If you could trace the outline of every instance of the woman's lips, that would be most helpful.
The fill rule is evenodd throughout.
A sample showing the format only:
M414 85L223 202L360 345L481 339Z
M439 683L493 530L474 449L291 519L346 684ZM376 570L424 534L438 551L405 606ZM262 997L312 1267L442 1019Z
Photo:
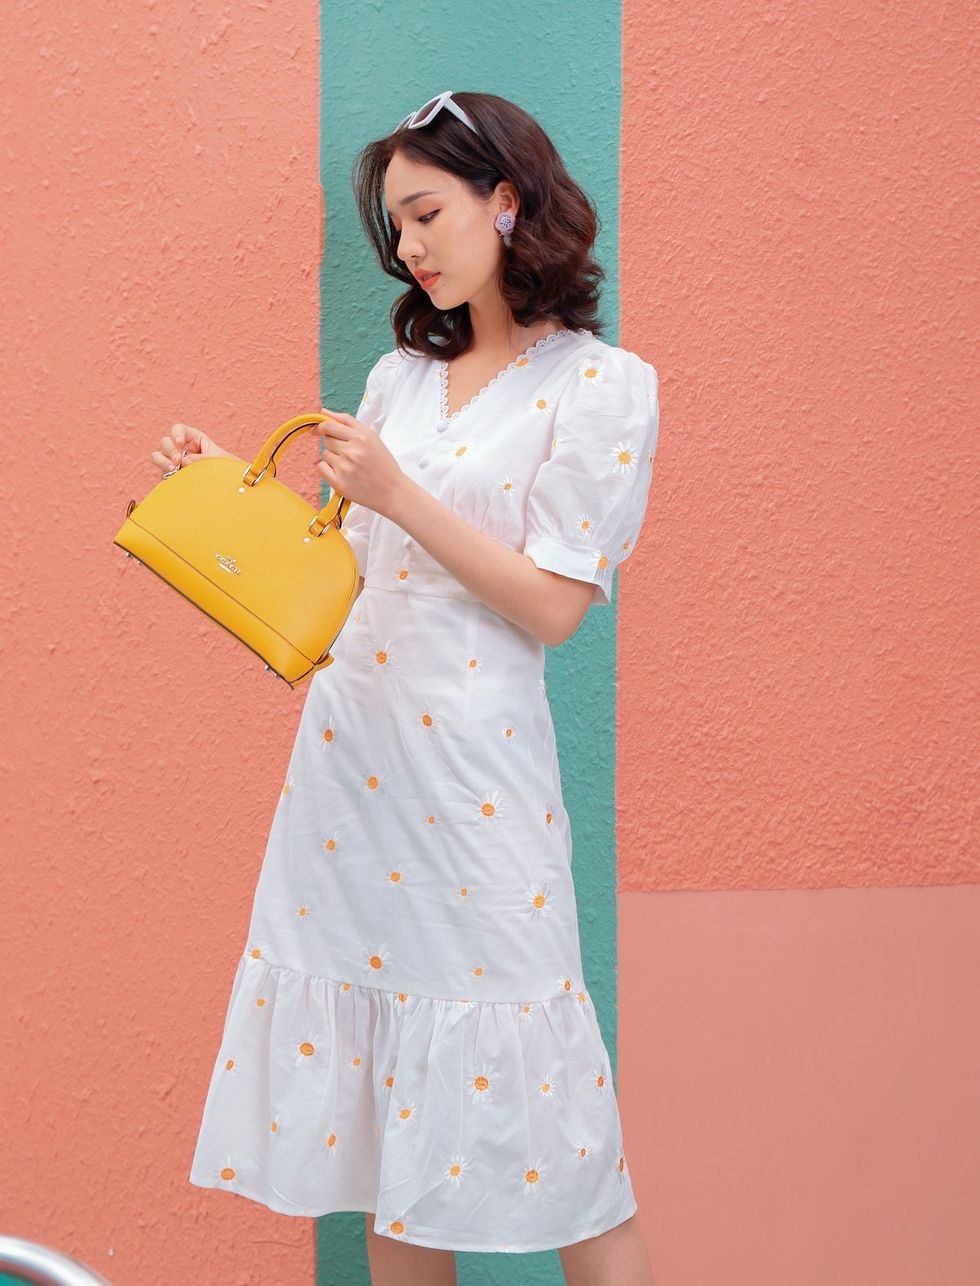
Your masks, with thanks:
M420 283L425 289L430 289L434 283L438 280L440 273L437 272L432 275L421 280Z

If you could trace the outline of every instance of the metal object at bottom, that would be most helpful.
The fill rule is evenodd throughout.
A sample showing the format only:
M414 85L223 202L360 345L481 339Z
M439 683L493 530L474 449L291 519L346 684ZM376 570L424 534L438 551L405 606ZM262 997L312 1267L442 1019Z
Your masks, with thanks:
M108 1280L82 1263L56 1250L22 1238L0 1235L0 1272L10 1273L35 1286L113 1286Z

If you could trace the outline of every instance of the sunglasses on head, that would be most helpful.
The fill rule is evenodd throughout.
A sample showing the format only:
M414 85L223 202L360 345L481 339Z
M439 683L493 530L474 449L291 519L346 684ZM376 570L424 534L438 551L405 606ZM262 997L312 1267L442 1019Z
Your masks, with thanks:
M452 91L445 91L404 118L393 132L406 128L413 129L420 128L430 123L444 106L475 133L479 133L467 114L452 98Z

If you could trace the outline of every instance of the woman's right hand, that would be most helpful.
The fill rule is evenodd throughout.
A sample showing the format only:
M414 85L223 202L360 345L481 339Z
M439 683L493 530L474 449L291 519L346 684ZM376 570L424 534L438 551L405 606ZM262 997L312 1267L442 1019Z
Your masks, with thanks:
M165 472L186 466L195 460L205 457L222 457L235 458L200 430L187 425L178 423L174 425L169 434L163 436L160 440L159 448L153 452L151 457L153 464Z

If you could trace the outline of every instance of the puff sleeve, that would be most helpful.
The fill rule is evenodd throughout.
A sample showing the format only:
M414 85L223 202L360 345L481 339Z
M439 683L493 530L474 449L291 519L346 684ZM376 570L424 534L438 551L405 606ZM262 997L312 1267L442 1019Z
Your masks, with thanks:
M371 425L378 433L383 428L402 366L403 356L400 350L395 349L379 358L369 372L362 399L354 416L356 420ZM373 510L352 501L340 530L356 555L360 575L365 575L371 533L376 515Z
M630 351L606 345L601 351L584 353L573 378L557 397L551 455L539 467L528 494L524 551L538 567L596 584L590 605L610 605L614 569L634 550L645 516L659 431L659 378L655 368Z

